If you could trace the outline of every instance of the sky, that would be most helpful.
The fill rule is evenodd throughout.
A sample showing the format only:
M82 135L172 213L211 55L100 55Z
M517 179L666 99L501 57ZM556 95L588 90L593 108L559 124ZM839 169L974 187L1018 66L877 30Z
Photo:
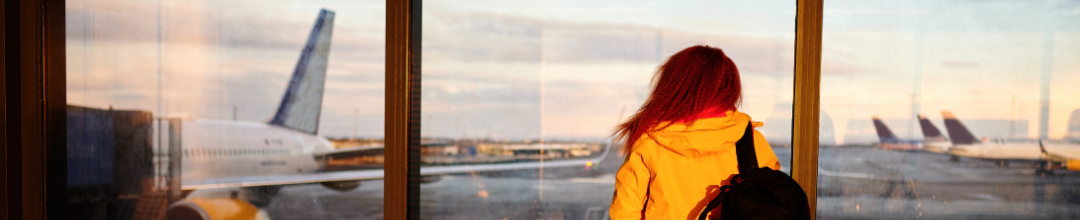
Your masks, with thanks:
M735 61L742 75L744 94L741 110L757 121L789 120L793 88L795 0L738 1L424 1L422 20L422 84L421 131L423 136L456 138L596 140L606 138L617 123L635 112L647 96L654 71L666 57L686 47L702 43L720 47ZM152 111L157 116L183 116L204 119L267 121L276 108L303 43L320 7L336 11L320 134L333 137L351 136L379 138L383 136L385 8L383 1L183 1L67 0L68 103L75 105ZM913 110L939 122L943 110L952 111L963 120L1026 120L1029 137L1038 134L1041 75L1049 75L1049 136L1056 139L1065 134L1068 115L1080 105L1080 47L1080 7L1080 1L953 1L826 1L823 27L821 109L830 116L836 142L843 143L848 130L862 129L871 116L899 119L911 118ZM765 130L767 137L787 138L786 127Z

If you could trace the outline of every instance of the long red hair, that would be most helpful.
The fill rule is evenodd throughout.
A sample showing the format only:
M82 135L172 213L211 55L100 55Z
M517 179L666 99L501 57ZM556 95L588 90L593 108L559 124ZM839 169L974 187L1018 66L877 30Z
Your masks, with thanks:
M625 122L618 126L614 133L615 139L623 144L622 153L627 157L632 151L632 147L639 138L663 122L669 123L655 130L661 130L672 124L670 122L684 120L691 124L707 110L725 111L735 110L737 105L741 104L741 82L737 68L733 61L720 49L708 46L697 45L687 48L673 55L659 67L652 80L653 89L650 95L639 110Z

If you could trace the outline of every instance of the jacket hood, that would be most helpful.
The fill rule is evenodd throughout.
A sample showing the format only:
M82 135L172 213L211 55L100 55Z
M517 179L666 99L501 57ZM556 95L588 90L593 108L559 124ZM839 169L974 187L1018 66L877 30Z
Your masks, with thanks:
M743 136L747 124L751 119L748 115L735 111L727 111L724 117L699 119L691 123L672 123L665 128L666 122L660 124L652 131L647 133L645 138L650 139L659 145L682 156L691 157L704 157L727 151L734 151L736 142ZM756 121L753 127L759 127L764 124Z

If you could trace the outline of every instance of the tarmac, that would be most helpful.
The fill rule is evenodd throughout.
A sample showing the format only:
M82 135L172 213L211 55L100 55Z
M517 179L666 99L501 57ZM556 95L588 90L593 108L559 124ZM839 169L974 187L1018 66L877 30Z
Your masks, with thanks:
M949 155L920 152L886 150L871 146L856 147L824 147L820 149L817 212L819 219L1080 219L1080 173L1065 171L1044 172L1038 171L1036 162L1011 162L1005 167L1000 162L963 158L953 162ZM542 181L539 170L529 170L443 175L421 184L419 216L423 219L606 219L614 187L614 174L623 161L618 154L612 155L591 167L570 167L544 170ZM284 187L266 210L272 219L382 219L383 180L363 181L360 188L347 192L339 192L314 184ZM773 148L784 167L790 167L790 148Z

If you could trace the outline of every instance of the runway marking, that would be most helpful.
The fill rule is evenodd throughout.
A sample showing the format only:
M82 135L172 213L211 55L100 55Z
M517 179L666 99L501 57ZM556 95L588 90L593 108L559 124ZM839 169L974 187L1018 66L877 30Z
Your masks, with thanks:
M477 177L477 176L474 170L470 169L469 171L473 181L476 186L477 184L478 192L478 197L484 198L488 198L489 194L484 185Z
M863 173L845 172L832 171L826 170L822 168L819 168L818 171L820 175L834 176L845 177L853 178L870 179L875 179L874 176L875 175Z
M605 174L594 178L572 178L568 181L572 182L591 183L615 184L615 179L614 175L609 174Z
M575 178L570 180L569 182L584 183L592 183L611 184L615 184L615 181L612 179L607 179L587 178Z
M997 196L989 194L983 193L970 193L972 194L968 194L968 198L983 200L988 201L1003 201L1002 199Z
M553 189L553 187L549 185L549 186L538 185L534 185L533 188L536 189L541 190L545 188L549 189Z

